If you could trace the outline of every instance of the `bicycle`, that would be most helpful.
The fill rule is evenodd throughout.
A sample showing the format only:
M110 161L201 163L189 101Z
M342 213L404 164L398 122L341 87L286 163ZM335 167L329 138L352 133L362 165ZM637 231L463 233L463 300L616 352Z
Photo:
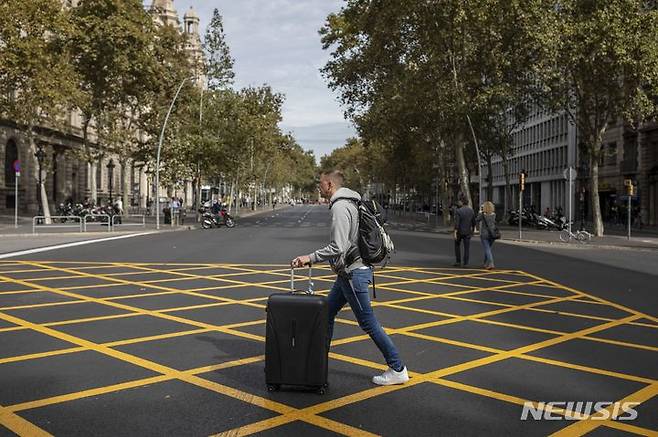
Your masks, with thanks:
M579 243L583 243L587 242L591 240L594 235L585 230L579 230L574 233L567 229L563 229L560 233L559 239L563 242L570 242L572 239L578 241Z

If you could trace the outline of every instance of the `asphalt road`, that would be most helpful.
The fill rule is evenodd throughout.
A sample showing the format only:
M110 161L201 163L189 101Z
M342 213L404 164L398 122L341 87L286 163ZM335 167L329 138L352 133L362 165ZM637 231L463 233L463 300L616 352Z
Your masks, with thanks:
M243 219L236 228L157 234L132 239L60 250L54 252L22 257L26 259L137 262L283 264L298 255L306 254L326 244L329 230L328 212L324 206L298 206L262 215ZM594 249L510 245L502 243L495 246L496 267L506 269L516 269L556 280L563 284L658 317L658 296L656 282L658 278L658 250ZM392 231L397 251L392 260L393 265L428 267L450 267L454 262L453 242L450 236L424 232ZM475 269L481 266L483 258L479 240L476 236L471 243L471 264Z
M266 392L263 375L264 304L270 293L287 289L287 262L296 255L306 254L326 243L329 230L328 210L320 206L302 206L241 220L236 228L163 233L63 249L0 260L0 435L51 433L57 435L209 435L220 433L279 435L545 435L560 431L567 435L613 435L658 433L658 305L653 251L542 248L496 243L496 271L481 271L482 255L478 240L473 241L470 268L454 269L451 237L420 232L392 231L398 252L387 269L377 272L376 315L394 340L413 376L409 384L389 388L373 387L369 378L385 367L377 349L360 330L348 308L340 312L330 358L329 393L324 396L296 391ZM636 420L565 420L569 413L557 407L551 411L561 420L521 420L524 402L614 402L620 400L638 402ZM316 290L326 292L332 284L332 273L320 266L314 270Z

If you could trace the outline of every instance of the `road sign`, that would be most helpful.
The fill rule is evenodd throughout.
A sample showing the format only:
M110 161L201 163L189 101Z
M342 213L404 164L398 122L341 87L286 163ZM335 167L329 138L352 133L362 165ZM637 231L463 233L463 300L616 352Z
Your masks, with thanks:
M15 160L13 163L13 167L15 172L18 173L20 173L21 169L20 162L19 160Z
M577 176L577 174L576 170L572 167L568 167L568 168L564 170L563 175L566 180L571 182L575 180Z

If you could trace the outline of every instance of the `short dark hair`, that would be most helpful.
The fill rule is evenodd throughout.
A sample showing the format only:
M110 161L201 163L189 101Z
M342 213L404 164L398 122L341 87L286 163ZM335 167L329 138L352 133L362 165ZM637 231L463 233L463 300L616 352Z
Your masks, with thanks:
M321 177L322 176L329 178L333 183L335 185L339 187L342 187L344 183L345 178L343 173L339 170L333 170L329 171L325 171L321 173Z

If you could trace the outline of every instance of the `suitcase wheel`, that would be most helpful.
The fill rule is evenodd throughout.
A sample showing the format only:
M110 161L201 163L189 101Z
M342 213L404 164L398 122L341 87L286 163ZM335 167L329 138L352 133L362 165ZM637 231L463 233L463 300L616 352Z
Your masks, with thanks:
M317 392L317 394L321 395L325 395L326 393L326 389L323 385L322 387L318 388L316 392Z
M280 389L280 385L276 384L268 384L267 387L268 392L272 392L277 391Z

